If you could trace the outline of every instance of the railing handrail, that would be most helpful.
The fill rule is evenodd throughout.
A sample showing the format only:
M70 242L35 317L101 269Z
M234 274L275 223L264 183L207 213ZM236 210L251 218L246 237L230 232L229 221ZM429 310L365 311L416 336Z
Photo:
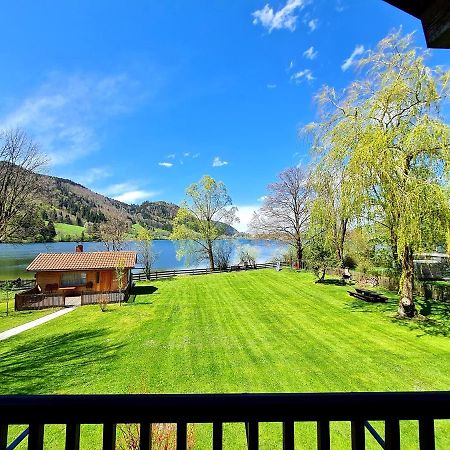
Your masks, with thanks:
M146 421L156 423L179 422L200 423L223 422L255 422L316 421L416 420L429 419L450 419L450 391L434 391L432 392L381 392L333 393L261 394L141 394L85 395L38 395L24 396L18 395L0 396L0 418L11 424L41 423L46 424L83 423L89 424L112 423L142 423Z

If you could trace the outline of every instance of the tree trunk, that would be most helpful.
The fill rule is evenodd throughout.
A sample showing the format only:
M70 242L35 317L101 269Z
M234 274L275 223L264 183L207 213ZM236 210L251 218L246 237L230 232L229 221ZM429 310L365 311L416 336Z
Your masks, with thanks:
M297 241L295 246L296 250L297 265L298 269L301 269L302 262L303 256L303 249L301 241Z
M400 299L398 311L398 315L403 318L413 318L417 313L413 298L414 280L414 266L413 251L411 245L405 245L402 255L401 264L402 271L400 285Z
M394 266L393 267L396 271L401 269L400 268L398 254L397 245L398 239L397 241L397 236L393 227L390 227L390 243L393 261Z
M324 268L326 267L322 268L322 272L319 277L318 280L315 281L315 283L320 283L324 281L326 273L326 268ZM319 270L320 272L320 269Z
M210 242L208 242L208 256L210 265L210 269L213 270L214 270L215 266L214 263L214 259L212 247L212 243Z
M338 234L337 245L337 255L339 267L343 267L344 265L344 246L347 229L348 219L341 219L340 222L340 229Z

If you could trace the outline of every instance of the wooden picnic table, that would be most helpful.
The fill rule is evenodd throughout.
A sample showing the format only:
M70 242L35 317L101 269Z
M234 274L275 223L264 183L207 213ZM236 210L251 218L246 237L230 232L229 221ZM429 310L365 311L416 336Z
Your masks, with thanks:
M372 302L386 302L388 298L374 291L369 290L360 288L355 288L356 292L350 291L348 291L349 294L354 297L365 301Z

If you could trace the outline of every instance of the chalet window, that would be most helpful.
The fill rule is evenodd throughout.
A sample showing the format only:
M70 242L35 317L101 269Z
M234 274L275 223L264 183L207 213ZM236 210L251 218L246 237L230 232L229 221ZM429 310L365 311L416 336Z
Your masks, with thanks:
M100 272L96 272L96 283L99 283L100 281Z
M82 286L86 285L86 273L84 272L66 272L62 274L61 282L61 286L63 287L76 286Z

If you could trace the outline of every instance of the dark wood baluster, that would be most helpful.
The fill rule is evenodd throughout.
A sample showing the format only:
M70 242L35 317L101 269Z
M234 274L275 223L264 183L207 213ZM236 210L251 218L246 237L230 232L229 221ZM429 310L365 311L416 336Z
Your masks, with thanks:
M29 425L28 448L28 450L43 450L44 432L44 424L38 424L34 423Z
M365 450L365 432L364 421L360 420L351 422L351 434L352 450Z
M80 425L78 424L67 424L66 427L66 437L65 450L79 450L80 444Z
M289 421L291 422L283 422L283 450L294 450L294 422Z
M139 443L140 450L151 450L152 442L152 424L146 423L141 423L140 426L140 435L139 433L140 445Z
M400 428L399 421L395 419L388 419L385 424L385 450L400 450Z
M434 422L432 418L425 419L419 419L419 436L420 450L435 450L435 439L434 426Z
M258 450L259 448L259 426L258 422L251 421L253 422L248 422L247 429L248 427L248 434L247 438L248 440L248 450Z
M186 450L187 448L187 424L184 422L180 422L178 423L177 424L177 450Z
M329 421L318 421L317 424L317 444L318 450L330 450L330 426Z
M223 424L220 422L214 422L213 425L213 450L222 450L223 446Z
M105 423L103 426L103 450L115 450L116 440L116 425L112 423Z
M6 450L7 446L8 432L8 424L0 424L0 450Z

